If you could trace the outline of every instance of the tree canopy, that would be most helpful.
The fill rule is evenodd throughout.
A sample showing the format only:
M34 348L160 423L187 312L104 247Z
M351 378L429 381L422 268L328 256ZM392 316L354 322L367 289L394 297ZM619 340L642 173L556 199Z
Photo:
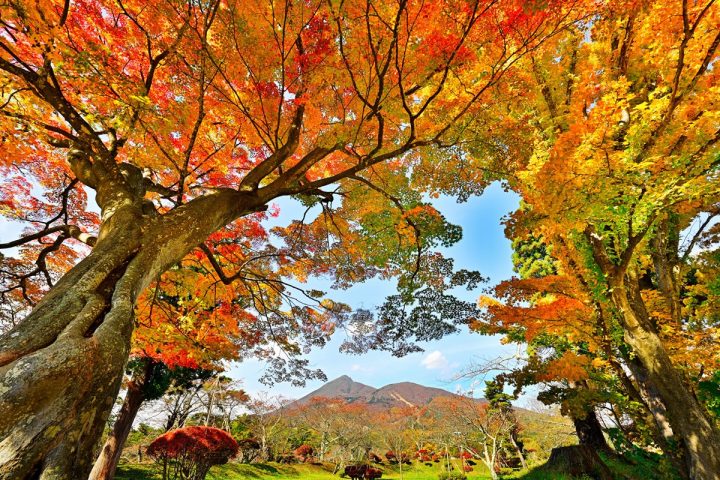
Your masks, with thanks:
M0 214L23 230L20 238L4 242L0 283L0 400L10 413L0 418L1 477L82 478L119 388L130 352L171 366L202 367L253 355L269 360L268 381L323 377L301 358L302 353L324 344L340 325L351 324L356 335L344 350L384 348L401 355L416 350L413 341L437 339L465 322L553 352L531 372L534 380L568 382L574 391L594 392L603 375L623 385L612 390L640 405L635 417L652 418L679 446L690 478L710 479L720 468L720 433L707 408L717 369L718 173L720 129L717 68L720 10L714 2L455 0L382 2L373 0L161 0L40 0L2 4L0 13ZM506 222L521 277L499 285L496 299L483 301L484 319L473 305L456 301L450 293L455 286L476 286L483 277L459 268L437 251L462 237L431 203L442 193L466 200L497 179L523 196L523 206ZM377 312L355 311L305 282L323 275L341 289L373 277L396 278L398 289ZM284 196L305 207L303 218L269 227ZM58 380L77 377L79 387Z

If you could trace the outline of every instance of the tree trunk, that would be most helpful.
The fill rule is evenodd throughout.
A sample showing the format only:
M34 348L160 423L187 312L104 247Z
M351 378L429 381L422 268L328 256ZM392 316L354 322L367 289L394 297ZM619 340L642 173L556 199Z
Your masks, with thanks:
M696 480L718 480L720 470L720 433L708 416L706 411L684 382L683 374L676 369L651 320L640 293L639 279L632 272L629 261L632 250L627 251L621 256L626 260L617 266L610 258L600 236L596 234L592 227L587 227L586 234L592 248L594 259L605 275L608 283L608 292L618 314L618 319L623 329L625 342L631 347L635 356L647 373L648 384L654 387L668 414L668 420L673 431L683 442L687 456L688 464L687 473L690 478Z
M141 379L130 381L122 407L114 424L112 432L106 441L90 473L89 480L112 480L122 453L123 448L140 407L145 400L144 387L152 375L153 363L148 360Z
M264 203L250 193L223 190L192 201L162 216L143 213L140 202L108 201L115 192L98 192L99 204L113 206L103 210L103 224L94 250L61 278L26 319L0 338L0 405L4 406L0 420L0 477L5 480L26 479L81 479L87 477L92 466L93 454L119 389L128 356L133 325L133 309L138 296L151 281L182 258L210 234L242 215L262 209Z
M497 480L498 476L496 468L497 467L496 462L497 448L494 439L492 442L492 450L488 452L488 447L485 443L484 450L484 462L488 469L491 476L492 480ZM466 472L462 472L463 474Z
M595 409L587 410L585 418L573 417L573 422L580 445L586 445L597 451L603 451L610 452L611 450L605 439L602 428L596 414Z
M620 318L623 323L625 340L632 348L638 360L646 370L648 383L655 388L666 409L672 430L681 438L688 456L688 474L690 478L698 480L717 480L720 469L720 434L707 415L703 407L683 382L682 374L676 370L660 338L654 331L639 296L639 292L629 296L626 285L616 281L612 289L612 298L621 313Z
M634 357L627 357L626 363L637 385L637 395L648 412L646 421L652 429L654 440L673 464L683 479L689 479L688 464L689 453L685 442L678 442L668 420L667 410L661 399L658 390L648 381L646 368Z
M25 320L0 340L0 399L4 412L0 417L0 477L7 480L31 478L50 479L84 478L92 465L93 452L118 392L129 350L133 316L133 303L130 299L135 284L133 276L127 272L137 243L126 241L113 250L98 248L63 278Z
M545 473L560 476L560 474L569 475L573 477L589 476L599 480L613 480L612 473L593 448L583 445L573 445L553 448L549 459L539 470Z
M517 439L517 435L514 431L509 436L511 442L520 460L521 464L523 470L527 470L528 466L522 449L520 443Z

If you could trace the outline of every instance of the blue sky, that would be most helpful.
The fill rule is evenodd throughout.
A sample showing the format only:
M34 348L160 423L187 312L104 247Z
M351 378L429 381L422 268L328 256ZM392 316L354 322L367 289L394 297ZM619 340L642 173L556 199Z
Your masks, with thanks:
M307 356L313 368L321 368L330 380L342 375L348 375L356 381L376 387L406 381L452 390L471 388L471 381L452 381L453 376L471 363L514 353L517 347L501 345L498 337L488 337L464 331L441 340L422 344L425 351L398 358L384 352L373 352L358 356L338 353L338 348L342 340L342 331L324 348L313 351ZM512 276L511 249L500 222L503 217L517 208L520 199L514 193L503 191L499 184L493 184L483 195L459 204L450 198L442 198L433 202L449 221L464 228L462 241L442 253L455 259L456 268L477 269L494 284ZM288 384L278 384L270 388L258 382L263 373L264 365L255 359L232 365L229 375L241 381L248 393L255 394L261 391L297 399L322 385L320 381L308 382L305 388L295 388ZM332 292L332 298L347 303L354 309L361 308L371 309L381 303L385 296L393 293L394 284L376 280L357 285L346 291ZM474 302L481 293L479 289L471 292L464 291L457 296ZM293 207L281 206L281 218Z
M392 383L408 381L455 391L461 389L466 391L472 387L472 381L452 381L455 375L470 364L514 353L517 347L501 345L498 337L487 337L465 331L437 341L421 344L425 351L398 358L384 352L372 352L359 356L342 354L337 350L344 337L340 330L326 348L313 350L307 357L311 363L311 368L321 368L330 380L342 375L349 375L356 381L377 387ZM441 198L433 201L433 205L441 211L451 223L459 225L463 228L463 238L459 243L443 251L445 255L454 258L456 267L479 271L490 280L490 285L512 276L511 252L510 243L504 236L501 218L518 208L519 197L513 193L503 191L499 184L493 184L480 196L459 204L453 198ZM277 384L271 388L257 381L263 375L264 363L250 358L242 363L233 363L227 374L243 383L243 387L252 395L261 392L297 399L322 385L320 381L308 382L305 388L297 388L287 384ZM373 309L388 295L394 293L394 283L373 280L355 286L348 290L332 292L333 299L347 303L353 308ZM0 229L0 242L16 238L20 232L19 225L4 220ZM280 203L281 215L276 221L281 223L303 211L289 201ZM469 301L475 301L481 292L477 291L460 291L457 296ZM91 209L97 209L90 191ZM317 288L326 289L328 283L324 281Z

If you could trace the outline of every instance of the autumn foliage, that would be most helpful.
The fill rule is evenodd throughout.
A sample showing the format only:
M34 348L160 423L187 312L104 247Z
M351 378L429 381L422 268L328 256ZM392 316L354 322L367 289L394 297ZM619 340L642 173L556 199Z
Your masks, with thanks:
M268 378L293 381L322 376L298 356L322 344L350 317L350 308L303 284L314 277L328 277L338 289L373 278L396 278L399 291L378 318L359 322L368 334L356 349L386 348L402 355L413 350L410 339L432 340L454 331L476 311L448 300L447 291L478 280L467 272L458 272L437 250L459 241L461 234L429 202L444 192L465 200L498 179L523 197L524 207L507 221L511 238L541 237L561 265L554 272L503 283L483 305L490 319L475 328L552 350L552 358L531 373L542 382L592 383L604 375L617 379L627 397L651 418L650 405L661 404L675 443L685 445L689 475L708 480L720 469L720 432L693 391L720 367L718 352L718 182L720 150L718 68L720 9L717 2L553 0L319 1L38 0L0 5L0 214L23 232L0 248L0 329L0 403L19 406L0 418L0 441L10 444L0 476L84 475L118 389L129 353L190 369L255 355L268 362ZM269 228L279 198L306 209L297 221ZM83 375L77 387L47 388L58 379Z
M238 444L231 435L224 431L214 427L192 426L170 431L155 439L147 448L147 453L158 460L163 466L163 478L187 478L193 480L202 480L211 466L225 463L238 453Z
M598 17L567 30L527 58L526 66L504 93L513 97L511 111L499 114L497 126L520 153L507 158L479 145L483 154L493 155L508 184L523 197L523 205L506 222L508 236L520 244L515 255L538 255L517 270L524 277L500 284L493 297L482 299L487 323L476 327L506 334L508 341L529 342L528 362L512 376L518 381L559 382L547 389L557 403L587 405L608 402L643 426L647 443L658 444L688 478L714 479L720 469L720 431L706 408L693 393L718 367L717 348L718 322L708 272L713 271L718 249L718 157L720 149L717 60L720 36L717 29L720 13L717 2L609 2L600 7Z

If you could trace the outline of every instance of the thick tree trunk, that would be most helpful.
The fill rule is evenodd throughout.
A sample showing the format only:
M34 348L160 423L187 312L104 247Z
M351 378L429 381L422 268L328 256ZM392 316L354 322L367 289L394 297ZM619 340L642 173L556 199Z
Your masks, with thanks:
M621 255L622 260L618 265L612 261L605 248L602 239L590 225L586 230L586 235L591 245L594 258L607 278L609 294L618 314L618 319L623 329L625 342L631 347L636 358L647 374L647 382L655 388L662 403L665 407L672 430L684 443L688 464L687 473L690 478L696 480L720 480L720 433L703 407L685 384L683 374L676 369L651 320L641 296L639 280L631 271L632 245Z
M678 442L677 437L673 431L668 419L667 410L656 388L648 381L646 368L634 357L627 356L626 363L637 386L636 392L637 400L643 404L647 412L645 421L652 429L654 442L663 450L683 479L689 479L687 445L683 441ZM633 383L630 387L635 388Z
M93 453L118 392L129 351L135 301L147 284L183 257L210 234L242 215L262 209L264 202L252 194L224 190L197 199L163 216L145 214L138 203L126 202L119 195L117 203L107 200L114 192L98 192L99 204L112 206L103 209L103 225L93 252L65 275L22 322L0 338L0 477L4 480L27 479L86 479L94 459Z
M586 412L585 418L575 417L572 419L580 445L586 445L597 451L603 451L610 452L611 450L605 439L602 428L596 414L594 409Z
M630 345L638 360L646 370L648 383L655 388L666 409L672 431L681 438L688 456L688 474L690 478L700 480L717 480L720 476L720 433L708 417L703 407L685 385L681 374L674 366L660 338L654 331L638 294L629 296L626 286L621 282L615 282L612 289L612 298L621 314L624 330L625 341Z
M589 477L600 480L611 480L614 478L611 472L593 448L583 445L572 445L574 446L554 447L546 464L539 469L547 474L557 474L572 475L573 478L580 477Z
M118 391L129 349L133 315L132 290L135 282L127 270L138 243L125 240L112 250L98 249L65 276L23 322L0 340L0 402L4 410L0 418L0 477L7 480L33 478L48 479L84 478L92 465L93 452Z
M128 386L127 392L122 406L109 437L106 441L90 473L89 480L113 480L124 446L140 407L145 399L144 388L152 373L152 363L148 361L141 379L133 379Z

